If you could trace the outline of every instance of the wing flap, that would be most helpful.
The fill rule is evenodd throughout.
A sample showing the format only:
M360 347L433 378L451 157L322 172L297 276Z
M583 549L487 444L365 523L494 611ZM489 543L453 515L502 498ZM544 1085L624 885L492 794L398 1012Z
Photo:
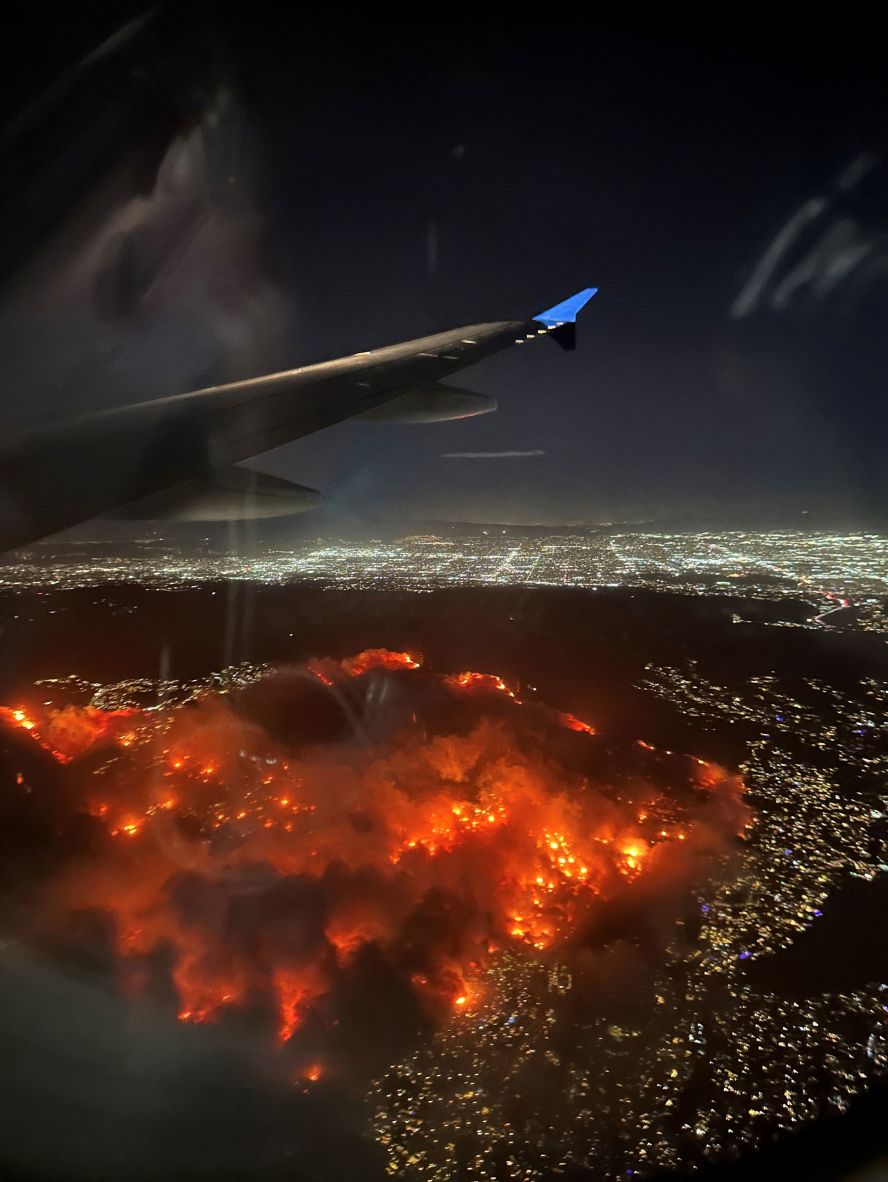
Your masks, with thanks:
M408 391L379 406L364 412L358 417L364 420L409 424L442 422L472 417L493 412L497 409L497 401L490 396L444 383L435 383Z
M233 467L204 478L196 478L123 506L112 515L117 519L206 523L229 521L252 521L296 515L317 508L325 498L321 492L278 477L245 468Z

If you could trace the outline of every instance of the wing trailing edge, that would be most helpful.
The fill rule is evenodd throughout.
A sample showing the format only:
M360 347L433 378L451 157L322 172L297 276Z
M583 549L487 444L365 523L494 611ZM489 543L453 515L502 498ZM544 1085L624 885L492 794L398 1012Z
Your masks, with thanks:
M493 412L497 409L497 401L490 396L446 383L441 382L409 390L387 403L361 414L360 419L406 424L442 422L472 417Z

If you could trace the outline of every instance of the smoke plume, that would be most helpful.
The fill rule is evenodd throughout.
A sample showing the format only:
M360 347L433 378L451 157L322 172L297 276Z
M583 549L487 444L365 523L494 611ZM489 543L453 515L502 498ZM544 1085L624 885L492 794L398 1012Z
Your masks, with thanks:
M292 1081L318 1082L325 1074L361 1075L378 1070L417 1038L471 1007L473 977L504 950L536 958L582 957L625 927L657 943L680 899L742 830L748 818L740 781L712 763L654 749L643 741L618 749L575 716L527 700L493 673L431 673L409 654L372 650L352 658L270 670L252 684L197 693L185 701L160 707L40 706L24 703L4 708L3 720L54 755L61 766L54 806L73 838L32 886L20 933L55 959L96 976L117 996L144 999L179 1022L245 1030L277 1052Z

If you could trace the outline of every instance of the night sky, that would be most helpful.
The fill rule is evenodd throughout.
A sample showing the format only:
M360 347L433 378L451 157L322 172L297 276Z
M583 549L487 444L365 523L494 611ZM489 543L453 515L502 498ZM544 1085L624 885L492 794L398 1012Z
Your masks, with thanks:
M614 20L612 13L462 11L402 23L377 11L275 15L260 5L208 6L185 37L141 33L125 47L128 63L105 85L132 114L129 87L142 86L138 116L108 135L103 165L116 154L157 152L158 126L169 140L206 116L221 85L237 118L237 152L233 138L204 152L199 167L211 171L224 156L244 198L182 264L183 219L165 221L171 246L135 300L108 311L107 300L87 325L82 292L97 290L94 258L81 290L49 268L31 271L24 289L14 286L22 258L10 265L1 310L4 416L15 420L25 388L30 412L40 404L47 415L186 389L224 377L289 367L484 319L528 316L591 283L601 289L579 323L579 350L567 355L545 342L532 350L512 350L460 375L463 384L498 399L499 414L432 427L343 424L267 457L261 465L331 495L325 521L408 517L550 523L679 518L708 522L863 521L880 515L885 424L888 173L885 172L886 84L875 29L760 22L750 13L720 31ZM27 50L43 63L36 77L18 67L7 87L20 106L137 8L100 5ZM67 114L70 146L101 125L95 108ZM145 82L139 77L174 79L145 116ZM454 452L532 451L545 454L468 460L443 457ZM123 187L104 190L105 210L123 202ZM39 255L45 240L35 236L30 256Z

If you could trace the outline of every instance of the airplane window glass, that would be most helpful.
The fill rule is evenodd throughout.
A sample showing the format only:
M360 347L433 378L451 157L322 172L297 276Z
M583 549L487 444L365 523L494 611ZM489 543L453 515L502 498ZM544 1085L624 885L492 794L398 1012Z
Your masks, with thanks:
M726 25L596 12L315 12L219 2L151 7L109 0L74 8L13 4L4 47L0 216L0 1174L20 1180L215 1179L448 1182L711 1178L879 1178L885 1173L888 964L882 933L888 897L888 419L885 408L888 272L888 92L876 24L745 14Z

